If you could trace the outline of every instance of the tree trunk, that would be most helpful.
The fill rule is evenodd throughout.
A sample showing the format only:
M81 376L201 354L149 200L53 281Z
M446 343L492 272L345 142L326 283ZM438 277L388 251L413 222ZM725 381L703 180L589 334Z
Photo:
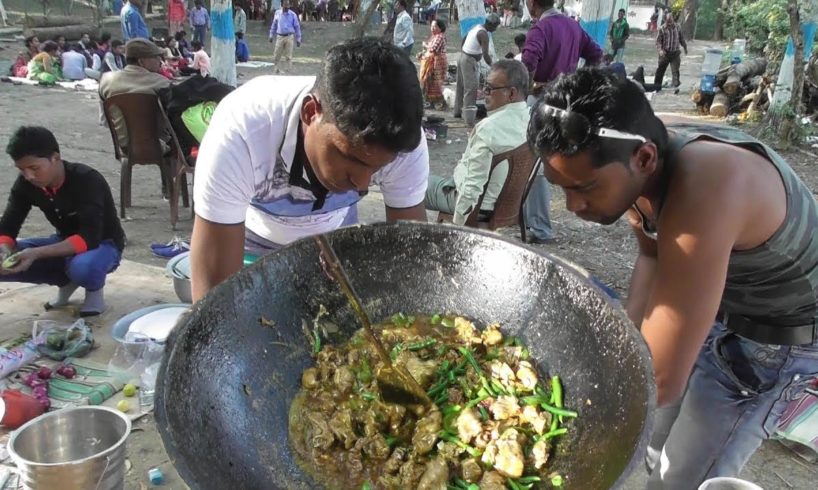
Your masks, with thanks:
M87 33L92 36L99 35L98 27L91 24L82 24L80 25L49 27L44 27L24 28L23 33L26 37L31 36L35 36L41 39L53 39L59 36L63 36L70 41L79 40L83 34Z
M729 0L721 0L721 4L719 9L717 11L714 34L713 40L722 40L724 37L724 21L728 13L729 9Z
M717 91L714 96L712 103L710 106L710 115L716 117L723 118L727 116L729 109L730 102L729 97L725 93L721 91Z
M233 28L233 9L232 0L213 0L211 11L211 32L212 76L226 85L237 86L235 47L235 36Z
M355 24L353 30L353 38L363 38L370 23L372 16L380 3L380 0L370 0L370 2L363 14L356 16ZM357 8L360 13L360 0L357 3Z
M695 35L696 19L698 4L698 0L685 0L683 9L681 15L681 29L684 35L685 39L693 40Z
M797 0L788 0L788 11L790 23L790 38L794 50L792 64L793 73L791 90L789 96L789 100L782 104L776 104L775 100L770 103L770 109L765 120L764 129L779 136L779 144L785 148L798 139L797 126L797 118L802 99L804 79L804 48L799 9ZM787 63L782 63L782 70L786 68ZM780 86L775 89L780 91Z

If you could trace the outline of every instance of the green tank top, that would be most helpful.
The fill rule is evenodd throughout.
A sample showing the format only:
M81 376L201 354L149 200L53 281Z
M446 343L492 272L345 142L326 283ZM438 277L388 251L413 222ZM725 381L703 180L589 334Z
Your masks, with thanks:
M679 151L688 143L699 140L717 141L741 147L763 156L775 166L783 181L787 199L787 207L784 221L778 230L763 244L750 250L731 252L721 308L722 313L740 315L774 325L796 325L809 323L818 316L818 249L818 204L810 190L782 157L769 147L745 133L731 127L688 124L668 125L671 147L670 156L666 159L670 173Z

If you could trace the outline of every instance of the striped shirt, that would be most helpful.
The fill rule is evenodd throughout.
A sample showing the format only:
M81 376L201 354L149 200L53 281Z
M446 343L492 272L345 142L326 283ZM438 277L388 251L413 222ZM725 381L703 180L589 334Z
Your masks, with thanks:
M686 42L682 33L677 24L673 24L672 26L666 25L659 30L656 42L657 50L669 53L680 51L680 45L687 49Z

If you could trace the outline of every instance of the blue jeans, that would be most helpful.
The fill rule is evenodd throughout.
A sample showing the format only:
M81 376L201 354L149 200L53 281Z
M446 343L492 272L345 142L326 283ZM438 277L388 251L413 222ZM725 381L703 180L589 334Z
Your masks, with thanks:
M550 209L550 185L543 175L538 174L534 179L528 196L524 204L524 210L526 226L530 231L531 235L541 240L545 240L553 238L553 233L551 225L549 213Z
M41 259L34 261L28 270L16 274L0 275L0 282L18 282L38 284L47 284L62 287L72 282L89 291L97 291L104 286L107 274L117 269L121 259L121 253L112 240L104 240L95 248L74 256L49 258ZM64 239L56 235L50 237L23 239L17 241L17 250L46 246L61 242Z
M757 343L734 334L717 322L703 347L689 380L686 394L678 405L658 409L654 436L649 448L648 465L658 461L649 479L648 489L693 489L706 479L720 476L736 477L761 443L772 435L788 403L798 396L818 374L818 345L800 346L782 346Z
M615 50L614 57L614 61L617 62L622 63L624 59L624 47Z
M205 43L206 25L197 25L193 27L193 36L192 41L199 41L204 46Z

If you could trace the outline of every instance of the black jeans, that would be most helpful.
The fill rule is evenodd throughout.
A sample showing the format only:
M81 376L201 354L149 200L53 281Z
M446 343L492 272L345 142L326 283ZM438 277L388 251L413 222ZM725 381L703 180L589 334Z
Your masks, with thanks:
M664 76L669 64L671 66L672 76L672 84L675 88L680 85L680 74L681 52L679 51L667 52L664 56L659 58L658 66L655 75L654 84L660 87L662 86Z

